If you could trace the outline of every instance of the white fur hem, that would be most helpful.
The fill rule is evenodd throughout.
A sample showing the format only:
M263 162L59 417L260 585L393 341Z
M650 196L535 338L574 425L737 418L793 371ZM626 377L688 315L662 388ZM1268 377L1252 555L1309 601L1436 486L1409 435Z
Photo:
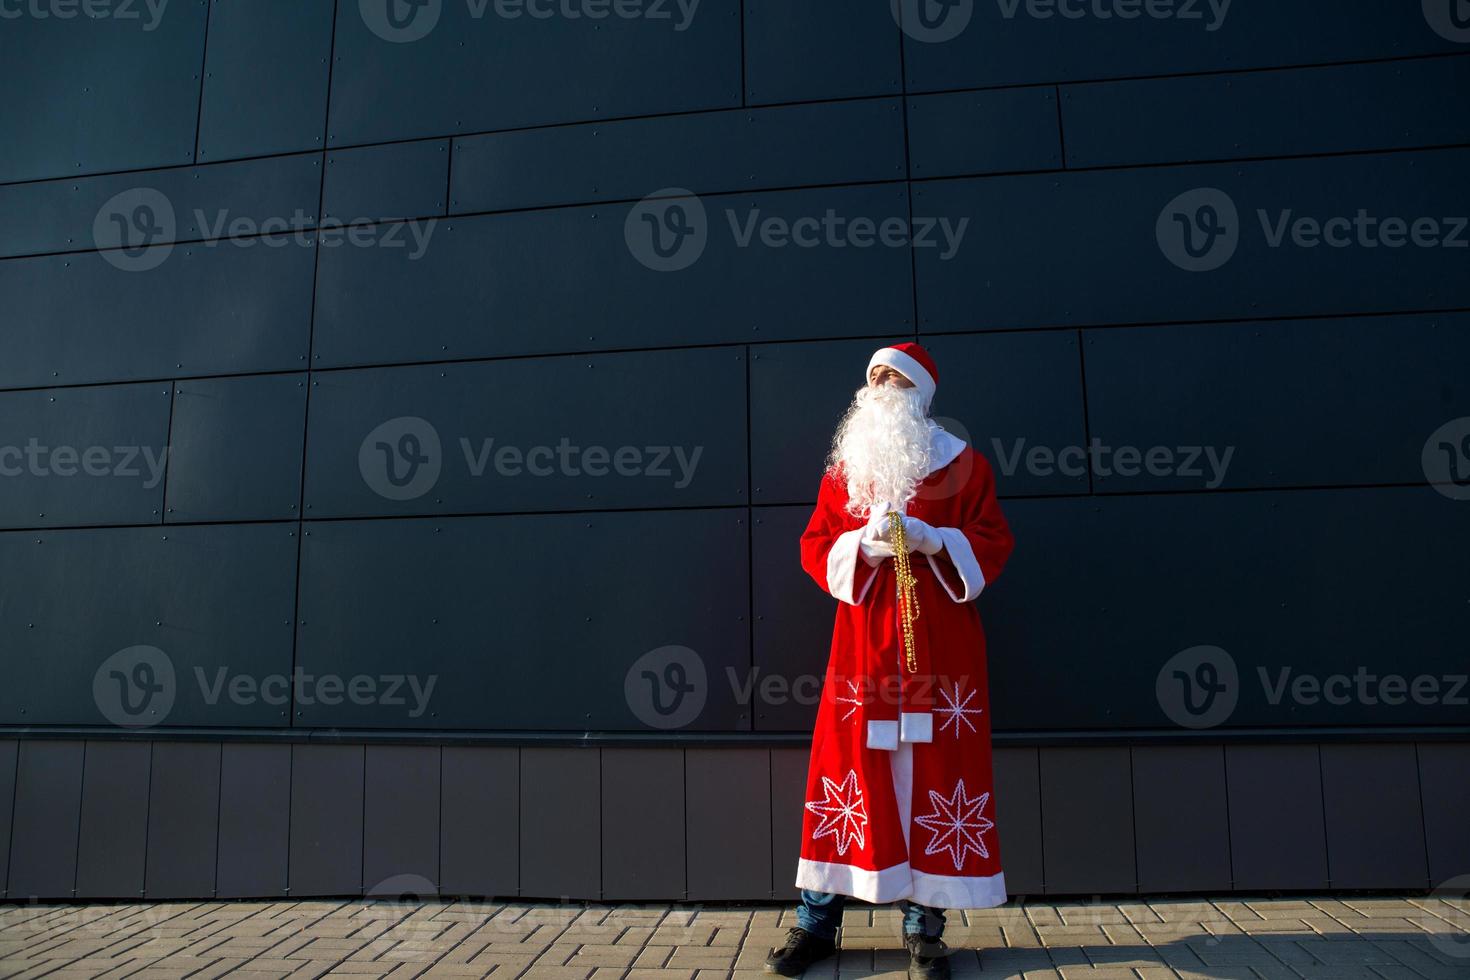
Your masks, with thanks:
M850 865L814 861L803 858L799 860L795 884L798 888L847 895L874 904L880 904L907 899L919 904L942 909L982 909L1003 905L1008 900L1002 871L992 876L961 877L914 872L906 862L878 871L869 870Z
M987 583L968 539L957 527L938 527L938 532L955 570L959 573L964 590L962 594L957 594L936 561L934 555L926 555L930 565L952 599L957 602L968 602L977 598Z
M870 749L893 751L898 750L899 730L898 722L894 720L886 720L872 719L867 721L866 747Z
M932 712L902 712L900 718L900 740L906 742L932 742Z
M827 555L827 580L829 593L842 602L857 605L863 601L876 576L876 571L863 562L864 567L869 567L868 575L860 592L856 592L856 575L860 553L860 543L864 529L860 528L845 532L836 538Z

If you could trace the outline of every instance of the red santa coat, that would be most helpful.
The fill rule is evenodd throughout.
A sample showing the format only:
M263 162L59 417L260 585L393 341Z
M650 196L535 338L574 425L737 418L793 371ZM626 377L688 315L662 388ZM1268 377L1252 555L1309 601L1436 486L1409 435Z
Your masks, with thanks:
M801 540L802 567L825 590L839 600L827 672L810 755L797 886L882 903L903 899L938 908L988 908L1007 901L995 822L985 638L974 598L1000 574L1014 541L996 498L993 471L984 457L932 422L934 464L904 511L936 528L946 547L937 556L910 553L920 616L914 622L917 673L910 673L902 662L894 559L882 559L874 568L858 549L866 521L847 514L845 482L829 473L822 479L817 504ZM878 506L872 519L886 521L887 506Z

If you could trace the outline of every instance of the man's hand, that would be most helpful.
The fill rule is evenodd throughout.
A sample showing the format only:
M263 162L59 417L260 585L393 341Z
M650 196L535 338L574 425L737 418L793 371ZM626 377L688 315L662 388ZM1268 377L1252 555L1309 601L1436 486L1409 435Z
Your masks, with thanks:
M927 555L935 555L944 549L943 540L934 527L919 519L905 515L903 518L906 541L911 551L918 551Z

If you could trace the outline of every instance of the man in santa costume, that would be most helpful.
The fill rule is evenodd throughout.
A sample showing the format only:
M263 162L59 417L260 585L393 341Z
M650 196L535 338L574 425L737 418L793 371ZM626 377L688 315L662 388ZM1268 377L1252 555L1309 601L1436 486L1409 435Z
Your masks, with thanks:
M800 541L802 567L839 604L810 757L797 884L803 895L784 947L769 954L766 971L793 977L833 952L845 895L876 903L900 902L912 977L949 977L943 934L944 909L992 908L1007 901L996 830L985 643L975 597L1001 573L1014 541L996 498L994 474L983 456L928 417L939 374L930 354L915 342L879 348L869 361L866 385L857 391L835 434L816 506Z

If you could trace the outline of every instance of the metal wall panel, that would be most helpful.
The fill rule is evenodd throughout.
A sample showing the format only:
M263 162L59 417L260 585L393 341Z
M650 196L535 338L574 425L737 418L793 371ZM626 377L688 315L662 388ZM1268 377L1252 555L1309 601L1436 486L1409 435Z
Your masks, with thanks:
M19 743L13 740L0 740L0 884L0 898L8 894L8 886L12 823Z
M1073 332L1057 332L923 337L922 342L941 366L941 391L935 395L935 419L968 442L990 462L1001 497L1086 493L1088 486L1086 470L1067 450L1086 445L1087 437L1078 338Z
M1215 745L1179 745L1175 746L1136 746L1132 748L1133 795L1139 888L1145 892L1229 891L1231 887L1230 841L1223 746Z
M1354 671L1418 679L1446 695L1464 664L1442 640L1470 629L1470 612L1449 551L1429 550L1407 565L1402 558L1404 541L1461 540L1470 535L1470 510L1456 507L1428 487L1163 495L1005 502L1005 511L1018 543L1003 574L979 600L987 631L995 730L1136 727L1231 728L1311 725L1466 724L1467 708L1444 697L1427 705L1373 682L1371 701L1352 695ZM1198 684L1204 679L1221 688L1212 695ZM1364 574L1365 569L1390 569L1391 575ZM1057 595L1078 597L1059 607Z
M71 899L74 895L77 860L77 837L80 820L85 744L81 741L25 741L20 742L15 782L7 898L12 902L34 899Z
M1069 168L1393 149L1465 143L1470 137L1470 122L1455 104L1454 94L1470 88L1470 57L1459 57L1070 85L1060 90Z
M221 744L161 741L153 743L149 796L146 895L149 900L213 896L215 888L220 815Z
M915 179L1001 172L1061 169L1061 131L1055 91L1051 86L942 94L909 97L907 118L910 162Z
M1320 746L1322 787L1330 878L1333 888L1391 888L1420 889L1434 886L1428 871L1418 765L1413 743L1324 745Z
M124 265L147 265L135 260L135 251L143 247L181 241L217 240L230 236L240 220L263 229L268 220L296 222L280 230L314 225L320 189L320 156L302 155L238 163L151 171L0 186L0 258L130 246L124 254L110 253Z
M771 763L768 749L690 748L685 751L685 777L688 854L688 897L695 900L732 898L763 899L772 896L772 824Z
M1128 748L1040 748L1039 762L1043 845L1045 854L1045 893L1062 894L1085 892L1136 892L1138 888L1135 854L1130 756Z
M800 897L795 882L802 841L806 780L810 756L809 748L772 748L770 752L771 825L772 831L772 899L794 900Z
M0 182L192 163L207 6L205 0L174 0L167 4L110 4L106 18L90 16L96 7L33 5L9 8L0 60L0 91L37 93L34 98L10 99L0 106ZM39 9L44 16L27 15Z
M166 508L166 521L231 521L293 519L299 516L307 395L305 373L178 382L171 426Z
M162 505L172 393L172 385L155 383L81 388L60 388L0 393L0 527L13 528L79 525L157 523Z
M312 381L305 515L310 518L352 516L738 505L746 502L745 355L738 347L332 372Z
M825 0L745 0L743 42L745 97L748 104L807 101L900 92L902 87L898 26L884 3L841 5Z
M289 890L292 897L361 895L363 891L363 863L364 747L360 745L292 745L289 862Z
M144 892L148 831L150 779L152 744L147 742L110 742L86 741L81 806L75 893L78 898L110 898L136 901Z
M537 16L514 4L425 4L414 10L407 25L390 25L384 2L379 0L348 9L337 17L329 144L335 146L614 117L728 107L740 104L740 20L737 0L703 0L688 17L677 4L624 5L615 16ZM484 93L515 93L514 97L486 98Z
M350 224L366 220L413 219L446 214L451 140L441 139L333 151L328 153L322 212L325 218Z
M1452 418L1470 414L1470 384L1456 367L1470 360L1470 315L1444 315L1085 331L1089 431L1108 451L1093 479L1097 491L1116 492L1423 482L1422 456L1426 437ZM1176 462L1154 467L1121 456L1130 447L1143 457L1160 447ZM1182 447L1199 458L1189 467L1179 454Z
M1044 855L1041 788L1038 752L1037 748L998 748L993 751L993 771L997 833L1007 892L1011 895L1041 895L1044 890Z
M1330 886L1323 810L1321 772L1317 745L1229 745L1225 746L1233 882L1236 890L1255 891L1278 888L1319 889Z
M318 678L366 679L298 704L297 725L389 728L667 731L672 730L749 730L749 710L738 704L726 670L743 671L749 663L747 529L744 509L319 523L309 526L303 549L297 665Z
M419 897L438 895L440 867L440 748L436 746L384 746L366 748L363 868L363 894L393 897L412 895Z
M684 897L686 877L684 753L676 748L604 748L601 753L601 838L612 845L602 851L602 899L617 901L669 899Z
M475 896L513 896L519 894L520 839L519 824L519 748L447 747L442 748L441 892L446 895Z
M221 898L286 896L291 800L291 745L229 743L222 746L216 895Z
M324 128L335 0L211 0L197 155L201 161L321 148Z
M809 731L815 721L830 653L837 600L807 575L800 563L799 541L812 509L807 505L792 507L764 507L753 510L752 569L754 655L752 669L742 680L752 693L755 729L761 731Z
M600 751L595 748L525 748L521 750L520 811L521 893L528 898L553 900L599 899L601 859Z
M296 551L295 526L263 524L0 533L0 568L6 569L6 602L0 608L0 647L11 652L10 683L0 687L0 722L11 724L282 726L289 721L284 699L289 687Z
M439 222L423 246L329 249L321 256L313 365L319 367L573 351L885 334L912 328L911 262L908 250L859 233L908 216L908 194L902 185L877 185L829 188L501 214ZM654 253L653 229L657 230L672 267ZM829 211L834 232L823 230Z
M100 253L0 261L0 292L7 300L0 340L0 388L146 379L235 372L299 370L306 362L315 251L286 239L279 248L254 239L246 248L235 242L173 247L162 263L146 271L114 267ZM153 262L156 250L144 257Z
M1455 178L1470 166L1470 149L1415 152L926 182L914 189L914 214L946 217L954 224L967 217L985 233L967 235L949 262L935 248L915 250L920 325L923 332L1075 324L1096 324L1451 309L1470 305L1470 279L1461 274L1466 230L1456 216L1470 213L1470 186ZM1201 232L1217 216L1219 235ZM1199 257L1187 255L1183 227ZM1353 226L1360 210L1367 214L1361 230ZM1383 224L1390 217L1400 218L1404 228Z
M1417 749L1430 879L1436 888L1450 879L1470 873L1470 825L1464 818L1470 809L1470 752L1470 744L1419 743Z
M909 91L1263 68L1284 65L1361 60L1455 51L1457 47L1428 29L1420 4L1383 4L1354 7L1352 15L1325 20L1313 0L1285 0L1267 5L1192 3L1141 5L1078 4L953 3L937 11L929 4L920 20L918 0L900 0L905 14L904 60Z
M763 109L737 110L487 134L455 140L450 210L455 214L638 198L677 189L703 194L810 185L903 179L905 172L903 119L899 99L883 99Z

